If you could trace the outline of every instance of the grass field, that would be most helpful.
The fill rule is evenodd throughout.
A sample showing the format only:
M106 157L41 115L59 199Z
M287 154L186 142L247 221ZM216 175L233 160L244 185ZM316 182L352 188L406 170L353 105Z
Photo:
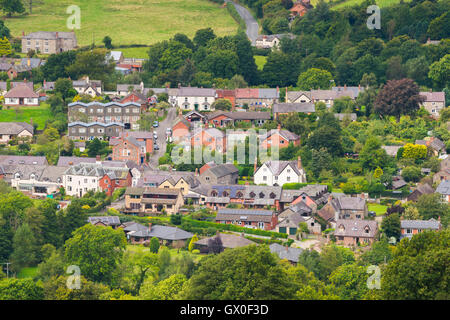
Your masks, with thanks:
M331 6L336 9L359 4L363 2L365 0L346 0L338 4L338 1L325 1L328 2L332 2ZM399 3L400 3L400 0L376 0L376 4L380 7L384 7ZM316 5L319 1L320 0L311 0L311 5ZM404 0L404 2L410 2L410 0ZM332 3L334 2L335 4Z
M33 278L37 273L37 267L27 267L29 268L24 268L17 274L17 278L21 279L26 278Z
M197 29L212 27L217 35L235 34L238 26L226 9L217 4L207 0L68 0L46 0L33 8L33 14L15 17L4 20L14 36L21 36L22 32L28 33L36 31L69 31L66 26L66 20L71 16L65 12L69 5L78 5L81 10L81 28L76 33L79 45L82 46L91 44L94 38L96 44L101 44L102 39L108 35L112 38L113 45L126 44L144 44L148 45L159 41L168 39L177 33L184 33L190 37L194 36Z
M133 58L144 59L148 59L148 53L149 47L134 47L132 48L116 48L113 50L121 51L123 54L125 58Z
M7 107L3 106L3 108L0 112L0 122L25 122L30 123L30 119L32 119L34 123L38 124L38 130L44 129L45 124L46 120L53 118L49 107L50 106L42 102L40 107L22 107L18 108L18 113L14 108L6 109Z
M388 207L384 205L379 204L375 204L369 203L368 205L368 209L369 211L373 211L375 212L377 216L383 215L385 214Z

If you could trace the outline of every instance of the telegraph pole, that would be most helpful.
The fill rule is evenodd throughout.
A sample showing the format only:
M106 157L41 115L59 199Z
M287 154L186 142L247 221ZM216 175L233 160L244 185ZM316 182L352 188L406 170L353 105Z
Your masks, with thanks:
M9 265L12 263L7 262L6 263L2 263L2 265L5 264L6 266L7 276L7 280L9 277Z

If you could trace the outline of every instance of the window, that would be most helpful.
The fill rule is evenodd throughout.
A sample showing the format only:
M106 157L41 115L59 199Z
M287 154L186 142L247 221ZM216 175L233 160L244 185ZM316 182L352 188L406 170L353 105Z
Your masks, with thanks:
M267 176L263 176L263 181L267 181Z
M251 198L253 198L257 195L253 192L253 191L249 193L251 194L249 194Z
M265 196L265 195L262 191L259 195L259 198L264 198Z

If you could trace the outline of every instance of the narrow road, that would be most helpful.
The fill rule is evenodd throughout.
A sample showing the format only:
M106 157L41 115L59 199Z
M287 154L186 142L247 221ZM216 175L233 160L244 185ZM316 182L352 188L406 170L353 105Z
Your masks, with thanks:
M256 44L256 40L258 36L259 30L259 26L257 22L248 9L230 0L225 0L227 3L227 5L234 4L235 7L237 11L242 18L245 22L247 27L246 32L247 35L251 42L253 46Z
M166 130L167 128L171 128L173 122L176 117L176 108L173 107L168 109L168 113L166 118L161 122L159 123L159 127L153 129L153 131L156 131L158 139L154 140L154 144L158 144L159 150L155 150L153 154L151 155L149 163L150 166L155 169L158 165L158 159L165 153L167 144L166 137L167 139Z

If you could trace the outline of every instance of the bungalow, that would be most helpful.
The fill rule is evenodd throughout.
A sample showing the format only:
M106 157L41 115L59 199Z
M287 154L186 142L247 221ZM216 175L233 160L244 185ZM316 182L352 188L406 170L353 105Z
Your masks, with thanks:
M342 121L346 119L347 119L353 122L357 120L357 114L355 113L335 113L334 115L336 119L340 120L338 121Z
M220 111L210 115L207 118L210 124L216 127L225 127L229 124L233 126L240 122L245 122L250 123L255 126L259 126L263 125L266 121L271 119L271 115L270 112L224 112Z
M287 130L281 129L281 127L279 124L278 129L273 129L269 131L265 134L260 135L259 138L260 148L266 149L273 148L279 148L279 149L283 148L288 147L291 142L295 146L300 145L300 137L294 133Z
M183 115L184 118L188 121L192 123L201 122L205 123L207 119L207 117L199 112L194 110L195 111L190 111Z
M428 220L401 220L400 222L401 234L400 239L407 238L412 238L412 236L419 233L424 231L425 230L440 230L442 226L441 225L440 221L436 221L436 220L432 218Z
M12 86L12 89L8 91L4 97L5 101L4 106L39 106L39 94L35 93L31 87L25 83L23 83L19 85Z
M378 229L378 225L376 221L362 220L336 220L336 228L334 234L336 238L336 242L348 246L355 246L361 243L371 244L375 241L375 237L377 233Z
M221 252L225 249L232 249L246 246L251 245L256 243L252 241L247 239L242 235L237 235L229 234L219 233L212 237L199 240L195 242L195 246L199 249L201 253L217 253ZM213 247L216 246L216 248Z
M219 209L215 219L216 223L231 224L238 225L243 227L266 230L270 230L274 229L278 221L277 216L274 211L268 210L242 209L222 208L224 209Z
M109 226L115 229L121 224L120 220L118 216L90 216L92 217L88 217L88 223L89 223L95 226L103 226L107 227Z
M274 104L273 109L274 119L278 119L280 115L284 115L298 113L303 113L310 114L315 112L315 107L314 103L308 102L304 102L302 103L280 103Z
M429 147L431 149L435 156L438 156L442 154L446 154L446 148L444 142L439 139L435 137L428 137L430 138L426 138L423 140L417 140L416 139L415 144L422 145Z
M269 161L265 162L262 166L254 171L254 183L258 185L265 184L269 186L282 186L287 183L306 183L306 174L302 166L301 159L299 156L297 161Z
M312 8L312 5L310 4L310 0L300 0L296 2L295 2L291 8L289 9L290 13L290 16L295 18L296 17L301 17L305 15L308 10Z
M285 246L283 246L277 243L272 243L269 247L271 253L275 253L279 258L283 260L287 260L293 264L297 264L298 263L300 254L304 251L302 250L304 249Z
M152 238L156 237L162 244L169 245L175 248L181 248L185 246L187 240L193 237L192 233L185 231L176 227L172 227L160 225L153 225L150 222L148 228L142 225L134 222L126 222L120 226L124 231L128 240L133 244L144 244L149 243Z
M34 133L34 129L33 125L27 123L21 122L0 122L0 144L4 143L8 143L11 139L31 139Z

